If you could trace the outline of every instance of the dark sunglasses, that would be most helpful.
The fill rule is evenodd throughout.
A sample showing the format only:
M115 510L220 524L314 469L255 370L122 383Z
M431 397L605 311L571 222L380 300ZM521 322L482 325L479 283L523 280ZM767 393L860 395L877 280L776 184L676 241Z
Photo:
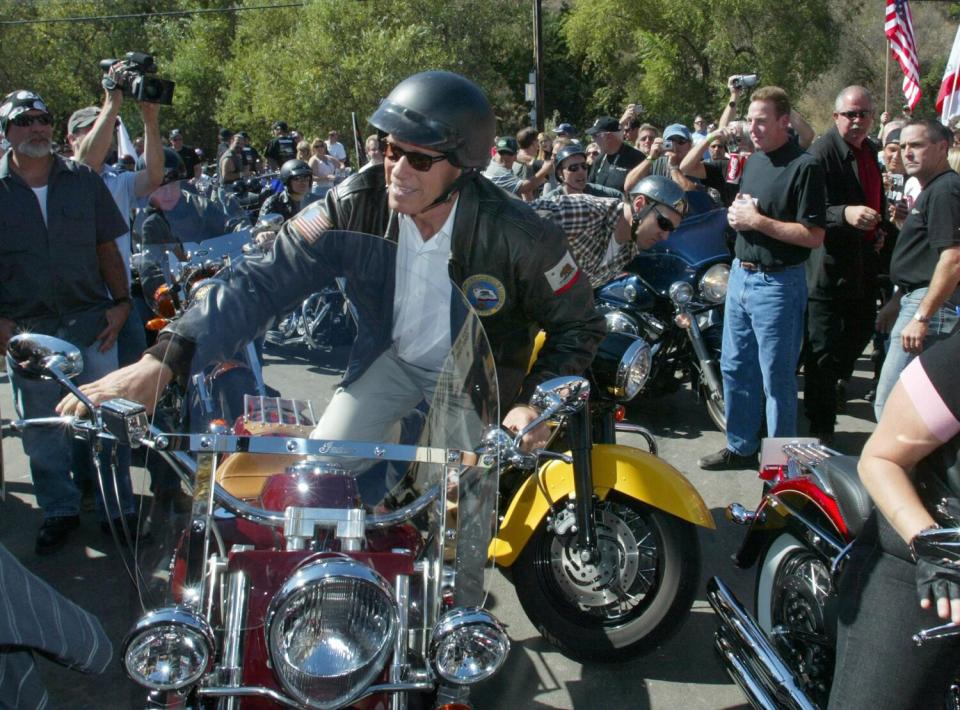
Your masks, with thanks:
M30 116L25 114L21 114L10 120L13 125L24 128L31 126L35 122L45 126L53 125L53 115L46 113L34 116Z
M666 140L672 140L673 143L683 145L689 143L690 141L684 138L677 136L674 137Z
M599 155L599 152L597 151L588 151L586 155L595 157Z
M850 120L857 118L862 119L872 116L873 111L861 110L852 110L850 111L838 112L838 114Z
M676 227L671 221L660 213L656 206L652 206L655 213L658 226L662 231L669 233L674 231Z
M589 166L584 162L580 162L582 163L577 163L566 166L562 168L568 172L578 172L581 170L589 170Z
M395 162L402 158L406 157L409 164L413 169L422 172L429 172L433 164L445 160L446 156L442 155L438 156L433 156L423 153L405 150L401 148L393 143L387 142L384 149L384 156L388 159Z

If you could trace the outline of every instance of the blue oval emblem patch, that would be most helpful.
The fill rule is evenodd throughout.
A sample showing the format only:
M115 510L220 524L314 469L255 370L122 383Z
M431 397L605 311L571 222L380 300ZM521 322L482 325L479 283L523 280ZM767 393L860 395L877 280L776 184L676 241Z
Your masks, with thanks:
M463 284L463 290L469 302L480 316L487 316L495 314L503 307L506 299L506 292L502 283L497 279L491 276L482 274L477 274L467 278Z

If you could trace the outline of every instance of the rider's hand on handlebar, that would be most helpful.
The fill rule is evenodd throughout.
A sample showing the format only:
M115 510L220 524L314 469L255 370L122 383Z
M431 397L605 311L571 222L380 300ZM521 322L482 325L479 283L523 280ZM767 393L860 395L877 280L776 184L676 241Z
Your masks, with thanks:
M121 397L143 404L148 412L152 413L161 392L173 378L173 372L157 359L149 355L144 355L138 362L117 370L94 382L81 386L80 390L96 404L115 398ZM56 410L59 415L69 416L89 417L89 413L83 404L70 393L58 403Z
M950 565L940 564L921 557L917 562L916 577L916 584L921 608L930 609L935 603L938 616L943 619L948 619L956 624L960 624L960 570Z
M519 405L513 408L508 412L502 423L503 427L515 435L521 431L525 426L537 418L538 412L530 406ZM526 434L521 441L521 449L527 452L545 447L549 439L550 430L545 421Z

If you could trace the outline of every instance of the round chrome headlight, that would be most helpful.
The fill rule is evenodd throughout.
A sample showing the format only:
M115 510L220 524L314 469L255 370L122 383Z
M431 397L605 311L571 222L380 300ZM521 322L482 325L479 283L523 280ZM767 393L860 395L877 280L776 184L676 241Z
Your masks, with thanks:
M617 310L612 310L605 314L606 332L621 332L633 335L639 335L639 326L634 319L621 311Z
M730 271L730 267L726 264L715 264L705 272L699 283L699 290L704 299L715 303L719 303L725 300Z
M163 691L179 690L195 684L209 668L214 646L214 639L211 629L205 620L188 609L176 607L154 610L142 617L124 640L122 648L124 668L129 677L135 682L152 690Z
M441 618L434 631L430 649L431 662L436 673L447 682L459 685L471 684L486 679L498 671L506 659L510 648L509 638L501 624L487 611L477 608L451 610Z
M321 560L307 565L288 578L271 603L267 614L266 637L273 669L284 690L305 706L322 710L349 705L359 697L381 672L396 635L397 613L389 584L375 571L360 562L341 558Z
M694 293L693 288L689 283L682 281L675 281L669 288L668 295L672 302L678 305L683 305L690 302Z
M639 338L628 347L621 359L616 378L616 396L622 401L627 401L632 399L640 392L648 378L650 371L652 358L650 348L645 340Z
M636 287L632 284L628 284L624 286L623 293L624 298L629 302L634 302L637 298L637 291Z

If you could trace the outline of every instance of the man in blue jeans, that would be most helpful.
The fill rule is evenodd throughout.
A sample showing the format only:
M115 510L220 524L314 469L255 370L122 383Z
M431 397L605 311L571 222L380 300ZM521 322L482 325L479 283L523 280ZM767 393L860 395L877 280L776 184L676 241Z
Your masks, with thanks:
M0 354L5 354L8 340L19 330L62 337L80 347L85 359L87 381L96 379L117 368L117 337L132 308L123 262L115 240L129 229L102 179L89 168L52 154L53 117L40 97L29 91L14 91L0 101L0 126L12 146L0 160ZM71 434L64 427L39 427L26 430L22 441L29 459L34 488L44 519L36 541L36 552L43 555L59 549L78 525L80 493L71 479ZM53 415L61 389L56 383L30 381L11 374L18 414L29 418Z
M744 167L740 194L728 210L729 223L737 232L734 260L727 291L721 361L727 424L727 445L718 452L701 458L698 465L705 470L732 470L752 467L756 464L763 400L766 396L766 419L769 436L792 436L796 434L797 407L796 368L802 344L807 293L804 265L812 250L823 243L826 214L824 177L820 166L789 137L790 103L785 91L777 87L762 87L753 93L747 115L750 137L757 150Z
M877 386L874 403L875 415L879 421L887 398L906 365L921 352L954 331L958 322L957 308L960 300L960 176L949 167L947 155L953 139L951 131L935 120L909 120L901 130L901 149L907 174L917 178L923 189L904 222L891 259L891 279L897 288L897 294L882 308L877 320L878 331L890 330L890 343ZM892 330L889 323L895 318Z

